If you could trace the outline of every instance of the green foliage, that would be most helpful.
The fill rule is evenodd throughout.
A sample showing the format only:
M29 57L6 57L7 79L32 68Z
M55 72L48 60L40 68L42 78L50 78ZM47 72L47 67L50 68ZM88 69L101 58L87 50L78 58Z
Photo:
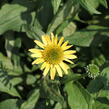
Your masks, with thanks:
M102 43L102 41L107 39L108 36L109 38L109 33L108 35L109 31L109 28L107 27L105 27L93 25L94 26L89 26L85 29L78 31L77 31L73 34L67 37L66 36L66 40L69 40L70 43L74 45L86 47L92 46L96 46L97 44ZM103 39L103 35L101 34L105 34L104 38Z
M24 15L21 16L21 14L23 14L27 9L27 8L22 6L18 4L6 4L1 8L0 13L0 34L2 34L6 31L10 30L19 31L21 30L21 26L26 22L24 18L24 21L21 17Z
M53 10L54 14L56 14L60 5L61 1L62 0L52 0L51 3L52 1Z
M43 95L43 96L48 93L49 93L49 94L47 98L49 98L55 101L57 101L62 105L63 105L64 108L64 99L60 92L58 84L58 82L56 83L52 83L51 81L47 81L45 78L42 83L43 93L42 91ZM52 87L49 87L50 86Z
M34 109L35 105L39 98L39 91L40 90L36 89L34 90L33 91L33 92L30 96L27 101L26 101L21 105L20 109L31 109L29 108Z
M107 0L1 0L0 3L0 109L109 109L109 12L109 1ZM52 32L58 35L58 37L64 36L65 40L69 40L67 41L74 46L70 49L76 49L77 53L76 54L78 58L75 60L73 65L69 64L71 68L68 75L65 75L61 78L56 76L55 80L50 80L48 76L44 78L40 69L40 65L31 65L32 60L29 53L27 49L34 48L34 39L41 40L41 35L45 34L49 34Z
M19 109L20 101L19 101L16 99L9 99L2 101L0 104L0 109ZM18 104L17 105L17 103L18 103Z
M78 1L82 7L89 11L90 13L99 14L101 13L96 10L96 5L97 7L98 2L95 1L97 0L78 0Z
M67 19L70 14L74 14L74 9L75 7L74 7L76 4L72 0L68 0L67 3L65 3L65 5L62 7L62 9L59 10L59 12L56 14L56 16L54 16L53 20L51 22L48 27L47 33L50 33L53 32L64 20ZM78 6L76 8L78 8ZM74 6L73 5L74 5Z
M76 109L84 109L82 108L87 109L92 109L92 106L94 101L88 92L86 91L85 90L79 83L74 84L76 83L71 84L73 83L71 82L70 81L67 85L66 83L65 90L67 92L68 96L68 103L71 108L71 109L75 108Z
M0 78L1 76L0 83L0 91L7 93L11 95L20 97L19 93L17 91L11 82L7 79L9 79L8 75L7 77L5 73L7 73L1 69L0 70Z

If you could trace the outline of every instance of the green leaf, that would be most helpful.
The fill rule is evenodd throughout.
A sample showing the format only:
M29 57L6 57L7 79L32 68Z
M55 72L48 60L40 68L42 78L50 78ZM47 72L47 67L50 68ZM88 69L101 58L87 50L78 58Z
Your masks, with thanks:
M1 68L0 70L0 91L3 92L4 92L13 96L21 97L13 85L11 81L10 83L10 80L8 76L5 76L6 71L5 73ZM8 81L8 79L9 79L9 80Z
M62 109L62 107L60 103L57 103L54 108L55 109Z
M107 27L92 25L94 26L90 26L86 28L88 29L85 29L78 31L71 35L67 37L65 37L65 39L70 41L68 42L74 45L86 47L92 46L96 46L101 43L109 37L109 28L105 28Z
M107 68L104 68L100 74L101 74L99 77L94 80L90 81L90 82L87 88L90 93L96 98L100 98L98 97L104 98L104 97L108 99L109 101L109 84L108 86L109 80L109 72L108 74L109 70L109 67L105 67Z
M73 7L74 3L72 0L68 0L67 2L62 8L54 17L51 23L49 24L48 28L47 33L50 33L54 31L66 18L67 20L67 17L71 14L71 10L74 15L74 5Z
M92 31L87 32L89 31L79 31L81 32L77 31L79 32L75 32L72 36L66 37L66 40L69 40L69 44L70 43L74 45L81 46L88 46L86 47L90 46L90 45L93 40L94 36L96 33L95 31L91 32Z
M54 14L56 14L56 12L57 12L61 2L61 0L53 0L51 1L52 3Z
M13 85L14 86L22 82L24 80L20 77L16 77L10 80Z
M96 97L100 98L104 98L108 100L109 102L109 85L106 86L105 86L99 91L99 95Z
M76 74L71 71L69 71L68 75L63 77L61 81L62 84L69 83L67 82L73 81L73 82L78 80L87 76L86 72L85 74Z
M36 5L38 9L36 16L37 19L38 17L38 20L42 26L44 31L46 31L47 28L49 23L50 23L51 20L53 15L53 10L51 0L45 0L47 1L43 0L37 0L37 4Z
M39 98L39 96L40 94L38 89L34 89L36 90L33 90L32 94L31 94L27 100L28 101L26 101L21 105L20 109L34 109L35 106Z
M109 82L109 72L108 74L109 70L109 67L105 67L102 71L101 74L107 81L108 84Z
M31 3L28 5L23 3L25 2L22 2L26 0L23 0L23 1L18 3L18 4L14 4L15 3L16 3L17 0L14 2L13 1L13 4L8 4L3 5L0 11L0 34L2 34L7 31L9 30L18 31L18 32L22 30L22 26L25 24L31 24L33 17L30 12L27 12L29 9L30 8L32 7L32 8L35 6L31 5L31 7L28 6L31 4ZM18 5L21 4L23 5Z
M73 83L72 85L72 82L70 82L66 84L65 87L65 91L67 92L68 98L68 103L71 109L93 109L92 106L94 102L94 101L88 92L78 83Z
M5 100L1 102L0 103L0 109L19 109L20 101L19 101L16 99L8 99L6 100Z
M23 72L21 66L20 59L19 50L21 46L21 38L19 37L15 38L15 36L14 32L10 31L12 32L6 32L8 33L4 34L5 38L5 47L7 54L7 55L12 61L14 65L15 66L13 66L16 71L17 68L17 71L21 74ZM15 72L12 73L15 74Z
M38 28L38 23L39 25L38 21L34 26L28 25L30 26L26 25L24 26L24 30L29 38L37 40L41 40L41 36L45 34L39 26Z
M63 29L63 33L62 31L64 37L70 36L71 35L75 32L76 28L76 25L72 22L71 22Z
M21 27L21 24L22 26L25 22L26 24L26 21L22 19L23 12L24 13L27 9L27 8L17 4L10 4L12 5L8 4L7 4L3 5L3 6L0 11L0 34L2 34L7 31L9 30L20 31Z
M35 76L28 74L27 77L26 81L27 85L31 85L34 84L37 78Z
M21 57L20 57L20 52L19 52L21 47L21 38L17 37L16 39L14 39L14 46L12 47L12 51L11 52L12 52L12 55L11 58L13 63L13 67L15 68L13 70L15 70L13 71L13 75L19 75L22 74L23 70L21 66L21 60L20 61ZM16 71L14 72L14 71ZM12 73L11 73L12 74Z
M3 67L7 69L8 70L8 74L14 75L18 75L22 74L23 71L22 70L20 66L16 67L14 67L12 63L10 58L7 57L0 53L0 62L2 63Z
M99 0L100 4L101 4L106 8L108 8L108 5L106 0Z
M109 109L109 105L101 103L97 101L96 101L94 105L93 109Z
M68 20L66 20L62 22L63 23L58 26L60 27L57 27L56 32L56 34L60 34L64 29L65 28L67 27L69 23Z
M29 38L34 39L40 40L41 38L40 37L45 34L42 29L43 29L38 19L35 17L33 16L36 16L36 14L34 11L32 14L33 18L34 18L33 22L34 20L33 24L27 24L23 25L23 32L24 30Z
M109 101L109 67L106 67L106 69L105 67L101 73L101 76L103 80L104 86L99 92L98 98L99 97L106 97Z
M101 51L96 47L94 49L93 46L91 50L93 59L92 58L92 63L98 65L99 66L103 66L101 65L105 64L106 60L105 57Z
M34 3L37 3L33 0L27 0L29 1L25 0L13 0L12 3L13 4L19 4L20 5L28 8L28 10L33 10L35 8L36 4Z
M11 61L8 57L4 56L1 52L0 55L0 61L4 67L8 68L6 69L11 69L12 71L13 67L13 66Z
M90 81L87 87L87 89L93 96L94 97L96 98L98 94L99 91L102 90L103 86L104 88L104 81L102 77L99 77L95 79Z
M89 11L90 13L95 14L100 14L100 12L96 10L95 5L97 2L96 0L78 0L78 1L82 7Z
M13 39L15 39L14 34L13 32L6 32L8 33L4 34L5 38L5 46L6 52L8 57L11 58L12 54L12 48L13 50L15 40Z
M42 87L42 95L44 98L46 94L48 99L49 97L49 99L59 102L63 107L67 104L64 104L64 99L60 92L58 84L58 82L56 81L52 83L52 81L48 80L46 78L43 80Z

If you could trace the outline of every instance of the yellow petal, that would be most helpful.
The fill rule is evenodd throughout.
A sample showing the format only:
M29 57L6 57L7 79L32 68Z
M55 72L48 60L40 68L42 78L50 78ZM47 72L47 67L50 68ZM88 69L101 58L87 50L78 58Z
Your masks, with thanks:
M54 78L56 74L56 70L54 66L52 68L51 66L50 73L51 80L54 80Z
M54 35L55 34L51 33L51 38L53 44L54 42Z
M72 64L73 64L75 63L70 60L66 58L64 58L64 60Z
M50 36L46 35L45 40L46 38L47 44L48 44L52 43L51 42Z
M40 58L36 59L36 60L31 63L33 64L39 64L45 61L41 58Z
M58 44L59 46L63 43L64 39L64 37L60 37L62 38L60 39Z
M63 54L72 54L76 53L76 50L68 50L63 52L65 53Z
M47 63L45 61L41 66L41 68L39 69L43 70L47 65Z
M35 48L27 50L33 53L40 53L42 51L40 49L36 49Z
M65 73L66 74L68 74L68 71L67 71L69 68L69 66L63 62L62 62L59 64Z
M76 59L78 57L75 55L64 55L65 58L72 59Z
M46 45L47 44L46 37L45 39L46 35L43 35L42 38L43 43Z
M62 75L62 71L59 65L55 65L57 71L60 77L64 76Z
M55 37L54 43L57 44L58 40L57 34Z
M34 41L39 47L44 48L44 44L37 40L34 40Z
M36 54L31 54L31 57L34 57L32 58L37 57L35 58L39 57L42 57L42 54L40 53L34 53Z
M61 49L66 50L72 47L72 45L69 45L64 47Z
M63 48L67 46L68 42L69 41L67 41L63 43L61 47Z
M44 77L46 76L50 69L50 64L47 64L45 68L43 73Z

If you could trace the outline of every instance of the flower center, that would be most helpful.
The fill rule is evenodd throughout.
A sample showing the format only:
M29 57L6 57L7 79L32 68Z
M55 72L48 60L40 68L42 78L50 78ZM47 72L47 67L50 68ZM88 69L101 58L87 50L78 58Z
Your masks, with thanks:
M48 45L46 46L44 51L42 53L43 57L45 61L51 64L57 64L61 61L63 60L63 50L61 49L62 48L57 45L53 45L55 44L51 45Z

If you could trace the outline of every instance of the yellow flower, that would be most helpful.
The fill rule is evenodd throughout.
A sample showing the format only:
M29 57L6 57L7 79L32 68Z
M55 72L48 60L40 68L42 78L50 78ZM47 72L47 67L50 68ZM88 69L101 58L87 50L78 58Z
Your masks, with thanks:
M43 35L42 38L42 42L38 41L39 40L34 40L34 42L42 49L35 49L37 48L30 49L28 50L34 54L31 54L31 57L37 58L31 63L34 64L41 64L41 68L39 69L43 70L43 75L46 76L50 71L50 76L53 81L56 74L56 71L61 78L63 75L63 73L68 74L68 71L69 67L64 61L68 62L72 64L74 63L70 60L73 59L77 58L78 57L73 54L77 52L74 50L67 50L72 47L72 45L68 45L68 41L64 42L62 41L64 41L64 37L61 37L59 41L57 35L55 37L52 32L50 36L48 35Z

